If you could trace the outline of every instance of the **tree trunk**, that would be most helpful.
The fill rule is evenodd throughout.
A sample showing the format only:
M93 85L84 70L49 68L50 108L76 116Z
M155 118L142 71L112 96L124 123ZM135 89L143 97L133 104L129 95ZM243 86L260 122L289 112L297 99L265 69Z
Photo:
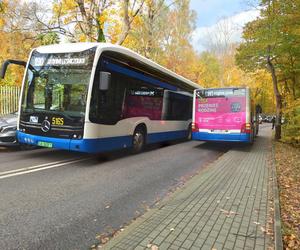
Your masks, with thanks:
M146 48L146 52L145 56L148 58L151 58L152 53L153 49L153 33L154 15L154 9L153 2L152 4L148 6L148 26L147 24L148 32L147 32L148 34Z
M296 100L296 92L295 88L297 83L296 76L296 75L294 72L292 79L292 92L293 100Z
M280 93L279 93L277 76L276 73L274 66L270 58L270 56L268 56L267 59L267 65L270 72L272 76L273 87L276 100L276 112L275 131L275 140L280 140L281 138L281 126L282 108L282 97Z
M123 7L124 14L123 21L123 25L121 33L119 38L117 42L118 45L122 45L128 35L130 28L130 23L128 10L129 6L129 0L124 0Z

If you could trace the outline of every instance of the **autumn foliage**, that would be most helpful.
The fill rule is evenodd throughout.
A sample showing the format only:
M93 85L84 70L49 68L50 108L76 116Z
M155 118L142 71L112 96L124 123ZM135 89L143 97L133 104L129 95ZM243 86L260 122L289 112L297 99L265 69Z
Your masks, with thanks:
M275 96L276 104L276 129L275 138L278 140L282 138L285 142L300 143L300 101L300 48L299 44L300 38L300 1L290 0L283 1L277 0L261 0L261 12L259 18L247 24L243 32L244 42L239 46L236 58L239 67L248 72L255 72L262 69L268 71L272 79L272 88ZM285 124L283 127L283 132L281 135L281 127L282 115L285 119Z
M190 0L126 0L122 1L104 0L56 0L47 4L43 1L36 1L0 0L0 63L9 58L26 60L31 49L38 46L63 42L109 42L125 46L185 77L197 83L203 87L247 86L251 88L254 100L262 106L264 113L271 114L275 113L276 100L281 97L281 105L278 112L284 115L287 121L283 131L283 138L287 141L299 142L299 114L299 63L300 53L297 41L299 34L299 1L292 6L293 1L269 1L261 0L261 4L267 7L269 2L275 14L269 15L266 8L262 9L261 17L247 25L244 30L244 41L241 45L229 41L224 45L214 40L218 35L212 36L205 51L200 53L191 45L191 39L195 29L196 13L190 9ZM0 80L0 84L21 85L23 70L17 67L10 67L9 72L5 80ZM269 54L275 69L278 83L278 96L274 91L274 80L265 60ZM268 54L268 41L272 41L271 45L272 51ZM266 32L266 28L270 29L271 33ZM226 31L219 30L222 34Z

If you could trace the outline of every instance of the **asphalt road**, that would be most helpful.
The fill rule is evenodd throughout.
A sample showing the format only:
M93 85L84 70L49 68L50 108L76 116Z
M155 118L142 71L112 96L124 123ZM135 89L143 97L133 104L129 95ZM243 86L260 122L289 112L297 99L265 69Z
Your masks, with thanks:
M193 141L174 144L166 147L152 146L139 155L131 155L125 152L118 152L107 156L79 154L56 150L40 149L30 151L6 150L0 149L0 249L87 249L98 242L96 236L102 233L112 231L119 228L144 212L146 208L150 207L176 187L180 185L188 178L226 151L230 146L203 143Z

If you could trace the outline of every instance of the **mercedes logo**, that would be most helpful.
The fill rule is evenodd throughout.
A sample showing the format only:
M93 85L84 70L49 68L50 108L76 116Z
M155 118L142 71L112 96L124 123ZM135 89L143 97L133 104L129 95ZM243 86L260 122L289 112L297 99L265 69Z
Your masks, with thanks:
M44 132L48 132L50 130L51 126L50 122L48 120L44 120L41 125L41 130Z

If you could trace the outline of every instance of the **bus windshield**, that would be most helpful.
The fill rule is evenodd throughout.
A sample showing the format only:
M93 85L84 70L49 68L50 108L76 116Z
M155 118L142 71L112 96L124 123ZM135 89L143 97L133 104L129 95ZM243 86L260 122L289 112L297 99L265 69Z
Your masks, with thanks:
M24 91L23 91L21 111L23 113L40 112L48 112L63 113L66 115L77 117L83 117L85 112L87 93L89 83L91 75L93 60L95 52L93 48L87 51L76 53L44 54L36 52L33 53L29 63L28 69L26 73Z

